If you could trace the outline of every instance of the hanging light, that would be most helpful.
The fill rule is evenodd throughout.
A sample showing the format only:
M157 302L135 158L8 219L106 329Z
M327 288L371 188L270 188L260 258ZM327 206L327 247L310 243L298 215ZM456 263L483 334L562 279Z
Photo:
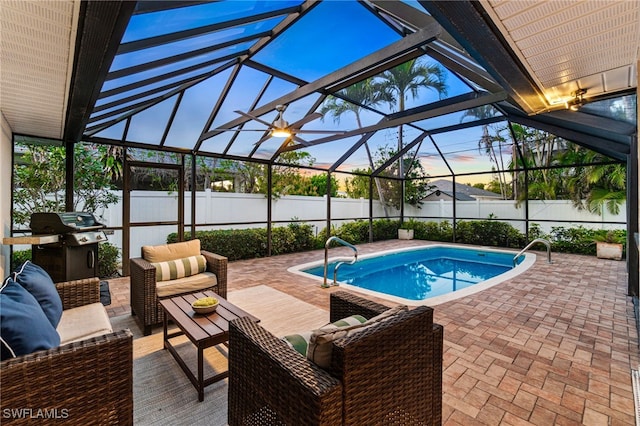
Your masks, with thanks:
M566 108L572 111L577 111L583 106L584 102L583 95L587 94L587 89L579 89L574 92L570 93L573 98L565 102Z
M292 132L288 129L289 125L287 121L282 118L282 114L284 110L284 106L278 105L277 109L279 113L277 119L273 123L273 129L271 133L272 137L288 137L292 136Z
M292 135L290 131L285 128L274 128L271 133L272 136L275 137L289 137Z

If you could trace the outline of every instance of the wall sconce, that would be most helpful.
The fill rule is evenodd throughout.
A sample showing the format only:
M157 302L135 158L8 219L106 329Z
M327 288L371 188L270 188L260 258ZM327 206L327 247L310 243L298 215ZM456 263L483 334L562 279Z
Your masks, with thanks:
M570 93L573 98L565 102L565 107L573 111L578 111L583 105L585 103L583 97L587 92L587 89L579 89L574 92Z

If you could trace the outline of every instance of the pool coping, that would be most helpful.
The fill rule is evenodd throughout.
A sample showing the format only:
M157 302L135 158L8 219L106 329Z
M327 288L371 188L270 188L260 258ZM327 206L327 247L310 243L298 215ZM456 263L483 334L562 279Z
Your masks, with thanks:
M533 253L525 252L523 261L514 268L497 276L457 291L420 300L412 300L375 291L348 284L338 281L338 285L342 288L410 306L434 306L474 294L513 278L529 269L535 263L537 256ZM490 251L491 252L512 254L516 256L517 252L493 247L468 245L463 246L452 244L427 244L411 247L386 250L359 256L359 260L395 253L418 250L428 248L452 248ZM322 284L324 278L304 272L301 270L323 265L325 260L320 260L297 265L287 268L288 272L318 281ZM341 260L350 260L352 257L338 256L327 259L329 263Z

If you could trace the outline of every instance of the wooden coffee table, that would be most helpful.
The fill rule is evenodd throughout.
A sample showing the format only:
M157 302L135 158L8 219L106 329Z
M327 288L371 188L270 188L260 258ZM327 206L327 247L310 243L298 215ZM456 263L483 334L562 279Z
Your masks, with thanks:
M212 291L204 291L160 300L160 304L165 311L163 329L164 348L170 352L197 390L199 402L204 400L204 388L213 383L228 377L228 370L205 379L203 371L204 358L203 353L204 349L221 344L225 344L228 340L229 321L241 317L249 317L257 322L259 320L226 300ZM186 335L192 343L196 346L198 355L197 378L169 340L180 335ZM204 315L195 313L190 305L195 300L207 296L214 297L219 300L219 305L214 313ZM172 320L180 330L170 334L168 334L168 320Z

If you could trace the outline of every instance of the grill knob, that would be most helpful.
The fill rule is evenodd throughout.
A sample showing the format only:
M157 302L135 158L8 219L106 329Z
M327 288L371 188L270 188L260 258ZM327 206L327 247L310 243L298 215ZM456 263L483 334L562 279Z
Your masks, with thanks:
M84 236L80 238L81 243L82 242L84 242L88 241L88 238Z

